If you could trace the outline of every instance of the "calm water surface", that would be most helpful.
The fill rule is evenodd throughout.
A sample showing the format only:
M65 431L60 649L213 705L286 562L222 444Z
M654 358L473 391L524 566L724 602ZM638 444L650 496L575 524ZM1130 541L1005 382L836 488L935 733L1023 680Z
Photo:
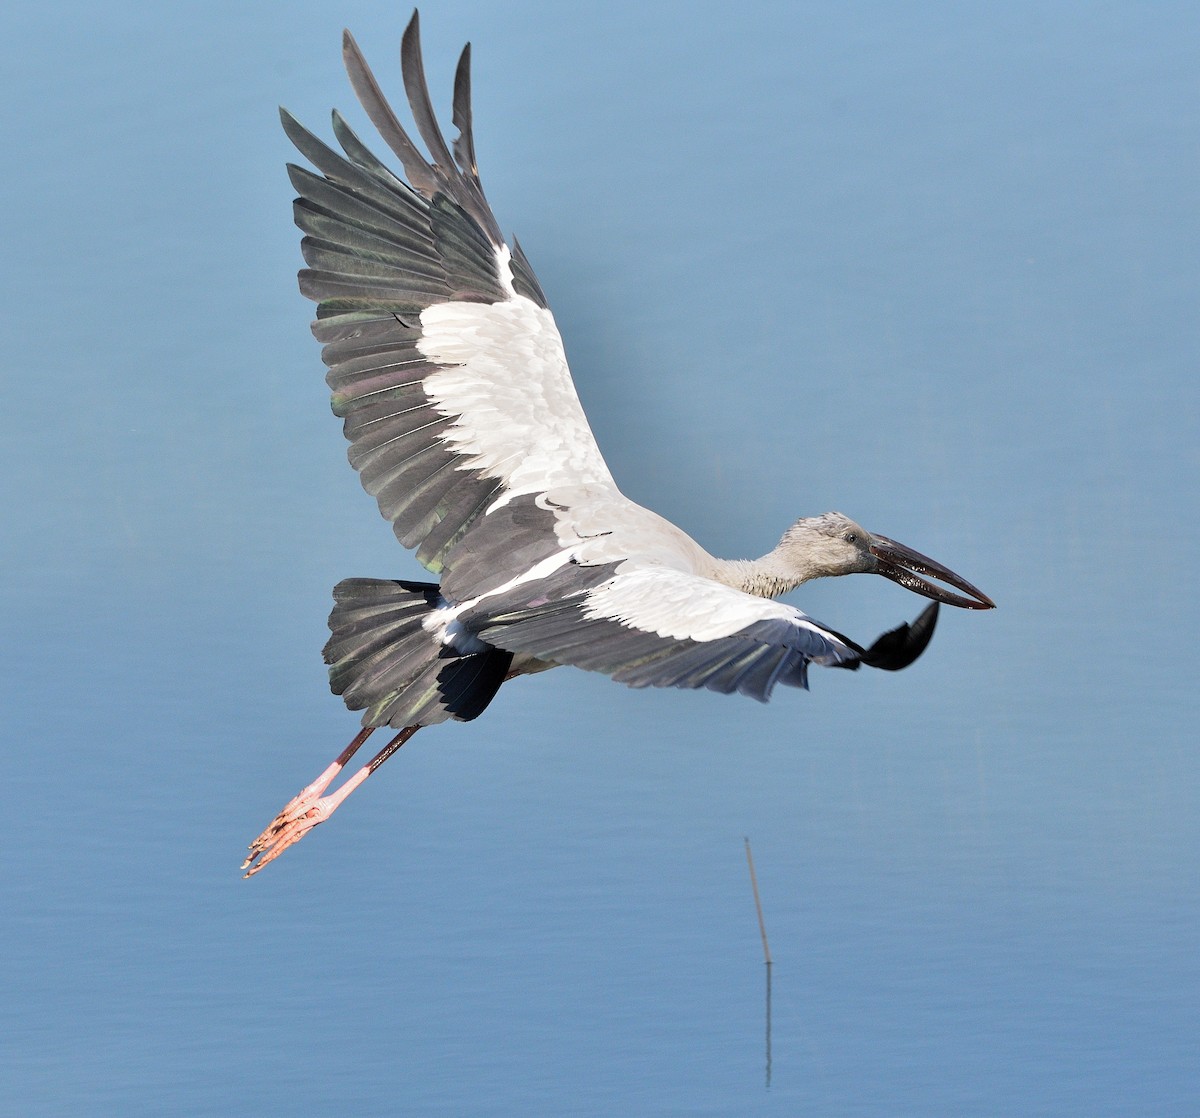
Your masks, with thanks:
M424 16L429 77L443 106L460 42L473 39L480 165L501 225L517 231L550 296L600 442L622 487L724 555L761 554L796 515L837 508L960 569L1002 605L993 615L946 614L930 652L908 673L814 673L813 694L781 693L768 708L706 694L635 693L569 670L512 685L478 723L423 734L322 830L249 884L235 872L246 842L354 733L355 721L327 691L320 656L330 586L346 575L417 575L349 471L294 277L299 258L276 103L321 130L331 105L352 106L339 63L339 30L350 24L393 93L404 12L384 3L50 6L3 17L5 409L2 692L7 762L0 927L0 1080L10 1114L255 1115L295 1108L362 1115L1191 1115L1200 1111L1197 760L1198 243L1200 20L1193 5L885 5L594 5L440 3ZM916 613L922 603L881 579L811 586L795 601L860 640ZM774 958L770 1086L765 1083L764 969L741 841L751 836Z

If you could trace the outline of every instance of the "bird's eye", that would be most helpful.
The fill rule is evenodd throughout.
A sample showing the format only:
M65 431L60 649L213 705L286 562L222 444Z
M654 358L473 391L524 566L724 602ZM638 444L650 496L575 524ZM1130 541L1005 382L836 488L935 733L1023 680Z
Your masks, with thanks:
M857 543L858 539L857 534L852 531L845 536L845 540L850 543Z

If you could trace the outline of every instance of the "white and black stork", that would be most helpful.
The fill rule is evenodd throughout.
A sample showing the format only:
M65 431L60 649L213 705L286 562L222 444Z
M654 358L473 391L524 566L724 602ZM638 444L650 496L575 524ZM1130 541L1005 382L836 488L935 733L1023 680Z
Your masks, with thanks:
M801 518L763 558L731 561L713 557L678 527L622 495L600 453L573 386L560 336L537 279L516 241L507 245L481 189L472 134L468 44L456 71L452 119L459 136L448 146L435 118L423 71L416 12L403 35L401 60L405 92L428 159L398 121L349 32L344 37L344 59L354 91L380 135L400 161L407 183L376 158L335 111L332 124L340 154L282 112L286 134L317 171L289 166L306 267L298 276L302 293L319 304L313 332L322 344L335 413L343 418L351 463L399 538L439 582L351 578L336 586L326 656L333 691L363 715L361 732L324 773L290 802L254 842L243 868L252 876L330 815L348 794L423 726L478 717L507 679L563 664L598 671L631 686L702 688L767 700L776 684L807 687L807 666L906 668L931 640L939 602L972 609L992 608L992 600L949 569L836 513ZM858 572L880 574L934 601L915 621L888 632L867 649L774 598L811 579ZM331 795L326 790L373 730L383 725L399 731L383 750Z

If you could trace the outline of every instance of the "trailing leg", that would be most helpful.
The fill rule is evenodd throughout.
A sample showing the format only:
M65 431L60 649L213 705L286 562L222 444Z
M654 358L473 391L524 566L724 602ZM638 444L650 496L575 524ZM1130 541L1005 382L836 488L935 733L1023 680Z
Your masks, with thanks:
M312 829L329 818L345 799L382 764L415 734L419 725L403 728L371 761L352 776L334 793L323 797L324 792L376 727L366 727L321 775L289 802L250 846L250 853L241 868L247 870L243 877L252 876L305 836Z
M468 721L481 714L511 671L512 653L476 642L465 651L443 643L437 630L424 627L431 614L446 605L436 584L374 579L348 579L334 587L335 604L329 621L331 635L324 651L333 691L342 696L350 710L363 710L366 727L315 781L293 798L251 845L243 868L250 877L332 814L348 795L423 726L450 720ZM374 729L385 724L400 730L386 747L331 795L326 791Z

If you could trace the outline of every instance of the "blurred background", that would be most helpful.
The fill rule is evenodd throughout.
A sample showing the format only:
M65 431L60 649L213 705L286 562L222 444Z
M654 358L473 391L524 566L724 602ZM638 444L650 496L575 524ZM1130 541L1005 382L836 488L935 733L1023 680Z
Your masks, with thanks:
M352 738L358 723L328 691L320 655L332 585L345 576L418 577L348 466L294 274L300 262L278 103L325 136L333 104L370 134L340 67L340 29L350 26L395 101L405 8L370 2L133 4L14 8L2 17L4 361L0 694L7 777L0 870L0 1079L14 1115L251 1115L300 1108L364 1115L1194 1115L1200 1109L1197 668L1200 75L1195 4L434 3L422 12L427 74L445 120L459 47L472 39L478 163L501 227L517 232L548 294L599 441L622 488L724 556L761 555L796 516L837 509L946 563L997 599L994 614L945 611L931 650L904 674L813 672L812 693L780 692L769 706L702 693L634 692L571 669L511 684L479 722L422 733L325 826L250 883L238 876L246 842ZM878 578L806 586L790 600L861 641L917 614L923 601ZM774 957L768 1084L763 966L742 840L750 837Z

